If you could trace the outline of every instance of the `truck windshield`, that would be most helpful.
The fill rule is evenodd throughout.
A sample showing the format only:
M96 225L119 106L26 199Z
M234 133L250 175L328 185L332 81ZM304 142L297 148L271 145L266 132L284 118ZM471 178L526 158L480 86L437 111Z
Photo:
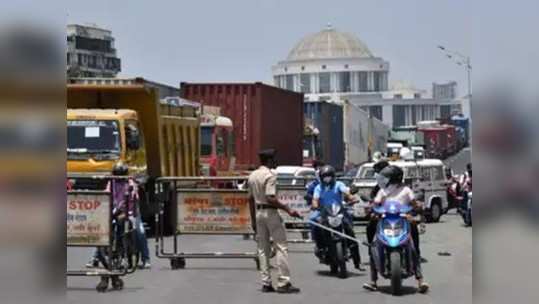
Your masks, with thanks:
M212 153L212 139L213 127L201 127L201 155L204 156L210 156Z
M84 158L88 157L88 154L106 156L110 158L119 158L120 150L120 135L117 121L109 120L67 120L67 147L68 159L79 159L86 154Z

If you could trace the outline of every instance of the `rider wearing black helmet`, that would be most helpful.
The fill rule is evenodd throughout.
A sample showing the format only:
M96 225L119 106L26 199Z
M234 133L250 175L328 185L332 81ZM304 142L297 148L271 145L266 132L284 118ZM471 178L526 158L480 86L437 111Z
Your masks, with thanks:
M399 167L394 165L390 165L383 168L377 176L377 183L380 188L374 200L374 205L381 204L387 200L394 200L399 202L402 204L408 204L414 207L414 209L420 212L421 208L421 203L416 200L413 191L403 183L403 179L404 175L403 170ZM429 285L424 282L421 269L420 261L419 236L416 220L410 215L408 217L411 223L411 233L416 250L415 265L416 278L418 282L418 290L423 293L429 289ZM377 278L377 274L375 269L371 269L371 275L372 283L364 285L364 288L371 290L376 290L377 288L376 282Z
M319 222L320 214L318 210L321 205L331 204L336 201L339 202L353 202L354 199L350 192L350 190L344 183L336 180L336 173L334 167L327 165L321 168L319 173L320 181L321 182L315 189L313 197L312 208L314 210L310 217L310 220ZM357 269L363 271L358 244L352 244L350 248L355 267ZM344 229L346 234L355 238L355 234L353 228L352 220L349 216L344 222ZM313 238L316 244L315 253L320 246L319 228L313 228L314 236Z

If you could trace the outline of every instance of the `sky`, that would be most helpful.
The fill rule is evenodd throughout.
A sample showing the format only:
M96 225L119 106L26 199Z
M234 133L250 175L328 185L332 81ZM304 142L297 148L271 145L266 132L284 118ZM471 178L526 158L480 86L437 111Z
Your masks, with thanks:
M271 66L286 58L289 51L303 36L323 30L329 22L338 30L354 34L367 44L374 54L390 62L390 82L404 80L412 83L418 88L430 90L432 83L456 80L459 84L459 94L466 94L466 71L446 57L436 46L442 45L471 57L474 81L484 70L476 71L477 62L493 71L503 72L513 62L493 58L507 51L508 44L500 43L499 34L504 33L504 40L519 37L518 28L530 26L513 14L513 11L526 14L534 21L532 13L538 11L537 1L523 1L525 6L511 6L511 14L508 10L510 1L459 0L356 1L334 0L239 0L217 1L203 0L159 1L93 0L89 1L67 1L67 23L92 23L110 29L116 39L116 47L121 58L123 76L138 76L176 86L182 81L272 81ZM526 59L538 49L537 41L531 50L520 52Z

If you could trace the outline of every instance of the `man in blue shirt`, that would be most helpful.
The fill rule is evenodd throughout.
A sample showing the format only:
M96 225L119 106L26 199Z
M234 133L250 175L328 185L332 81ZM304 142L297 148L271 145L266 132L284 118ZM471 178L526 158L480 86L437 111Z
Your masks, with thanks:
M344 201L353 203L354 199L350 192L350 189L343 183L339 181L336 181L335 170L332 166L326 165L320 169L319 176L320 180L320 184L316 186L313 197L312 206L313 212L310 217L311 222L312 221L320 222L320 217L319 208L329 205L335 202L342 203ZM350 248L354 264L356 269L364 270L361 266L361 261L358 243L351 243ZM353 230L353 222L351 217L348 212L345 211L345 218L343 222L345 233L355 239L355 234ZM320 232L321 228L312 225L313 239L316 245L315 252L318 256L318 251L321 247Z

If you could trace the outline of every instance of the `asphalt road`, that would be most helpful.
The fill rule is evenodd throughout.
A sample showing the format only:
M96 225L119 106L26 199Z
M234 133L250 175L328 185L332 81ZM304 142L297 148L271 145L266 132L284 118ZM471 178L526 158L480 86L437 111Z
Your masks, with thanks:
M152 248L152 269L139 271L125 279L125 289L121 291L111 291L101 295L94 290L98 278L70 277L67 281L67 295L68 303L92 304L97 303L186 303L190 304L223 303L251 304L276 303L415 303L457 303L461 304L472 303L472 228L463 227L461 218L452 212L442 217L441 223L427 224L427 232L421 239L423 254L429 261L423 265L425 277L431 286L431 291L425 295L416 293L416 282L411 278L404 281L405 295L395 297L387 293L388 280L380 280L381 291L372 293L362 289L361 285L369 280L368 272L360 273L354 270L348 279L340 279L330 276L327 266L319 264L312 253L312 244L290 244L290 261L294 284L303 289L299 295L264 294L260 292L259 277L253 260L224 260L220 259L188 260L186 268L179 270L171 270L167 259L159 259L154 256L153 240L150 241ZM242 252L254 250L256 244L251 240L244 240L239 236L187 236L181 238L180 246L182 251L188 252L205 251L227 251ZM83 248L68 248L67 264L69 269L81 268L91 254L91 250ZM451 256L439 256L438 252L450 252ZM362 256L366 261L366 249L362 248ZM358 226L355 230L363 232L365 227ZM359 238L365 238L364 234L359 234ZM296 234L290 234L292 239Z
M280 303L367 303L434 303L438 304L451 303L467 304L472 302L472 228L463 227L461 218L452 211L443 216L441 222L427 225L427 233L421 236L422 252L428 262L423 265L424 276L431 286L431 290L427 295L418 294L415 289L416 283L413 278L404 281L405 291L403 296L395 297L389 294L386 286L390 283L384 279L379 282L381 292L369 292L362 289L361 285L369 280L368 272L361 273L354 270L348 279L340 279L330 276L328 267L318 263L312 252L312 244L290 244L290 261L293 283L303 290L299 295L264 294L260 292L259 276L256 270L254 261L250 259L236 260L209 259L187 260L187 268L179 270L171 270L167 259L155 258L154 241L150 240L152 256L152 269L138 271L125 279L125 289L121 291L113 291L103 294L96 293L95 289L98 279L85 277L69 277L67 283L67 297L68 303L92 304L97 303L184 303L191 304L222 303L251 304ZM186 236L180 238L180 250L184 252L245 252L255 250L255 245L252 240L244 240L239 236ZM92 250L84 248L68 248L67 264L69 269L80 269L87 262ZM470 150L466 149L444 162L458 173L462 173L471 156ZM356 228L359 238L364 239L364 227L360 226ZM366 248L361 248L362 259L367 260ZM290 234L289 239L298 238L298 234ZM450 252L450 256L439 255L440 252ZM166 241L171 244L170 238Z
M444 163L449 166L453 169L455 173L461 174L461 173L465 172L466 168L466 165L471 162L471 149L469 148L465 148L455 155L445 160Z

